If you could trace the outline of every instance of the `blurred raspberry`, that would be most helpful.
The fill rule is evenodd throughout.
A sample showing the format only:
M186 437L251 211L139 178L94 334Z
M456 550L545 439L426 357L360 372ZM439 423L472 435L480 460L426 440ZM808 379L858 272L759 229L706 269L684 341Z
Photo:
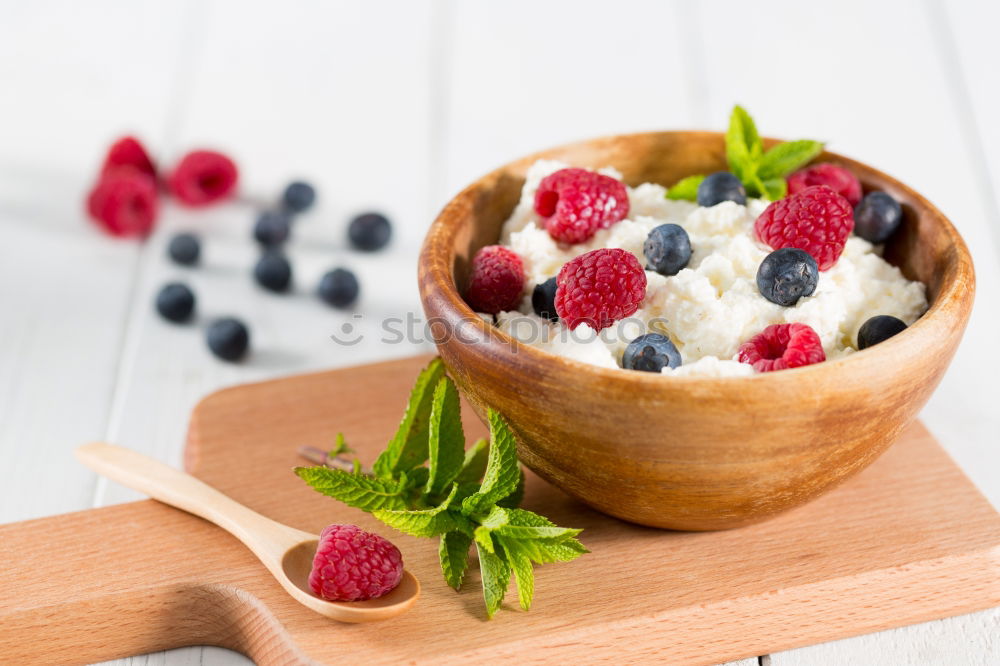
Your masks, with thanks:
M101 169L102 176L117 168L124 167L131 167L142 173L154 178L157 176L155 166L148 153L140 142L134 137L126 136L113 143L108 152Z
M183 204L194 207L207 205L225 198L234 192L238 178L238 171L233 161L221 153L201 150L186 154L170 175L167 182L170 192Z
M90 192L87 201L87 209L91 216L104 231L117 236L143 236L149 233L156 219L158 208L156 183L152 177L132 167L122 166L106 172Z

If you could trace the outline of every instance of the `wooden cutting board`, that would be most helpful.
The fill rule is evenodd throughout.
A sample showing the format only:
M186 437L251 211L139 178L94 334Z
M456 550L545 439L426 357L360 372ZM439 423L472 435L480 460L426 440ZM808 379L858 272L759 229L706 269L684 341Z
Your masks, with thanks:
M395 430L412 381L428 358L416 358L237 387L209 396L193 413L185 463L191 472L259 512L313 533L332 522L353 522L389 537L401 548L408 568L421 579L424 592L414 609L396 619L369 625L342 625L311 613L289 598L239 542L207 522L150 500L0 527L0 664L89 662L195 644L221 645L244 653L260 664L325 663L452 663L512 658L521 663L661 660L670 663L710 663L771 652L1000 605L1000 517L921 425L916 424L879 461L838 489L807 506L757 526L716 533L676 533L634 526L597 514L534 477L529 477L525 505L564 525L585 528L580 538L593 552L574 562L537 568L535 608L520 612L514 591L492 622L485 619L477 569L458 594L445 585L438 570L436 541L395 534L363 513L316 494L293 475L299 445L329 446L339 430L367 463ZM486 432L468 409L465 420L470 440Z

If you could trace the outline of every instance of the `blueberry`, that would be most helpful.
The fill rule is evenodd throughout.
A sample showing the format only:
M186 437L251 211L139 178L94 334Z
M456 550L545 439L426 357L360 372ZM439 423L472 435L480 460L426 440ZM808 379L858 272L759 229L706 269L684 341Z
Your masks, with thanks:
M161 288L156 297L156 310L167 320L178 323L186 321L190 318L194 310L195 302L195 296L189 287L181 283L168 283Z
M761 262L756 275L757 286L762 296L770 302L787 307L794 306L800 298L812 295L816 288L819 276L818 265L815 259L807 252L797 248L787 247L772 252Z
M340 308L346 308L355 302L359 293L359 284L357 278L351 271L341 268L337 268L326 273L322 278L319 285L319 295L327 304Z
M730 172L720 171L707 176L697 188L697 202L699 206L710 207L725 201L732 201L742 205L746 204L746 192L743 185L737 177Z
M190 233L179 233L172 238L168 247L168 252L169 256L175 263L189 266L197 264L200 256L200 243L197 237Z
M858 349L863 350L887 339L906 329L907 325L901 320L895 317L887 315L877 315L867 320L860 328L857 335Z
M644 244L643 250L649 268L664 276L671 276L676 274L688 264L692 251L689 236L683 228L675 224L665 224L656 227L650 232Z
M223 360L236 361L245 355L249 345L249 333L247 327L240 321L232 317L215 320L207 329L207 343L212 353Z
M665 367L675 368L681 365L682 361L681 356L676 347L668 337L655 333L650 333L638 337L631 341L625 350L622 361L622 368L648 372L659 372Z
M254 229L254 238L262 245L271 247L283 244L288 238L290 234L290 220L287 214L276 211L265 211L258 217Z
M313 205L316 197L315 189L309 184L301 181L297 181L289 184L286 188L283 194L283 203L286 210L295 213L303 212Z
M289 288L292 276L291 265L285 256L279 252L273 250L264 252L258 261L254 269L254 278L261 287L276 292L284 292Z
M389 242L392 231L390 221L383 215L374 211L356 216L350 223L348 229L348 234L351 244L357 249L365 251L374 251L382 248Z
M557 286L557 279L554 277L536 285L532 293L532 304L534 312L539 316L555 322L559 319L554 303Z
M879 190L866 195L858 205L854 212L854 218L855 224L854 233L858 236L873 243L884 243L899 226L902 220L902 210L899 203L889 195Z

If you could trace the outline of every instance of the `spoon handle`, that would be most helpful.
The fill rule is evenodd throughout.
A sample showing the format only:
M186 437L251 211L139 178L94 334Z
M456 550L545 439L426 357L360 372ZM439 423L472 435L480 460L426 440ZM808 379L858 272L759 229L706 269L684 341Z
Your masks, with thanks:
M76 449L76 457L89 468L128 487L147 494L153 498L203 518L227 530L257 554L269 568L278 563L286 550L292 545L314 536L274 521L248 508L194 477L151 458L126 448L100 442L87 444Z

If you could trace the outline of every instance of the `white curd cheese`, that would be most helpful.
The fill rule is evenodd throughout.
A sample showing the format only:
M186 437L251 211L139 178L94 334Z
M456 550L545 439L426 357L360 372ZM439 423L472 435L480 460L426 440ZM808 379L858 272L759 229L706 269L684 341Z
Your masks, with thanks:
M754 239L753 223L768 204L767 200L750 199L745 206L728 201L706 209L691 202L666 200L664 186L648 183L629 189L629 217L595 234L588 242L574 245L556 244L533 209L535 192L542 178L569 165L554 161L538 161L529 169L518 205L503 227L500 242L515 251L523 260L526 277L525 294L518 312L502 312L496 318L498 327L521 342L555 354L602 367L618 368L627 343L642 333L659 332L669 336L680 352L684 363L676 369L664 368L663 375L715 377L753 375L752 367L735 360L739 345L772 324L799 322L810 325L820 337L828 360L852 353L858 328L872 315L892 315L911 325L927 308L924 284L910 281L880 256L881 248L852 235L836 265L821 273L815 293L788 308L767 301L756 288L757 267L772 249ZM650 230L667 222L683 226L691 241L692 255L687 267L669 278L647 270L647 294L635 315L598 333L584 324L572 330L534 315L530 296L535 285L557 275L562 265L575 257L598 248L621 248L632 253L646 266L642 247ZM603 169L600 173L620 177L614 169Z

